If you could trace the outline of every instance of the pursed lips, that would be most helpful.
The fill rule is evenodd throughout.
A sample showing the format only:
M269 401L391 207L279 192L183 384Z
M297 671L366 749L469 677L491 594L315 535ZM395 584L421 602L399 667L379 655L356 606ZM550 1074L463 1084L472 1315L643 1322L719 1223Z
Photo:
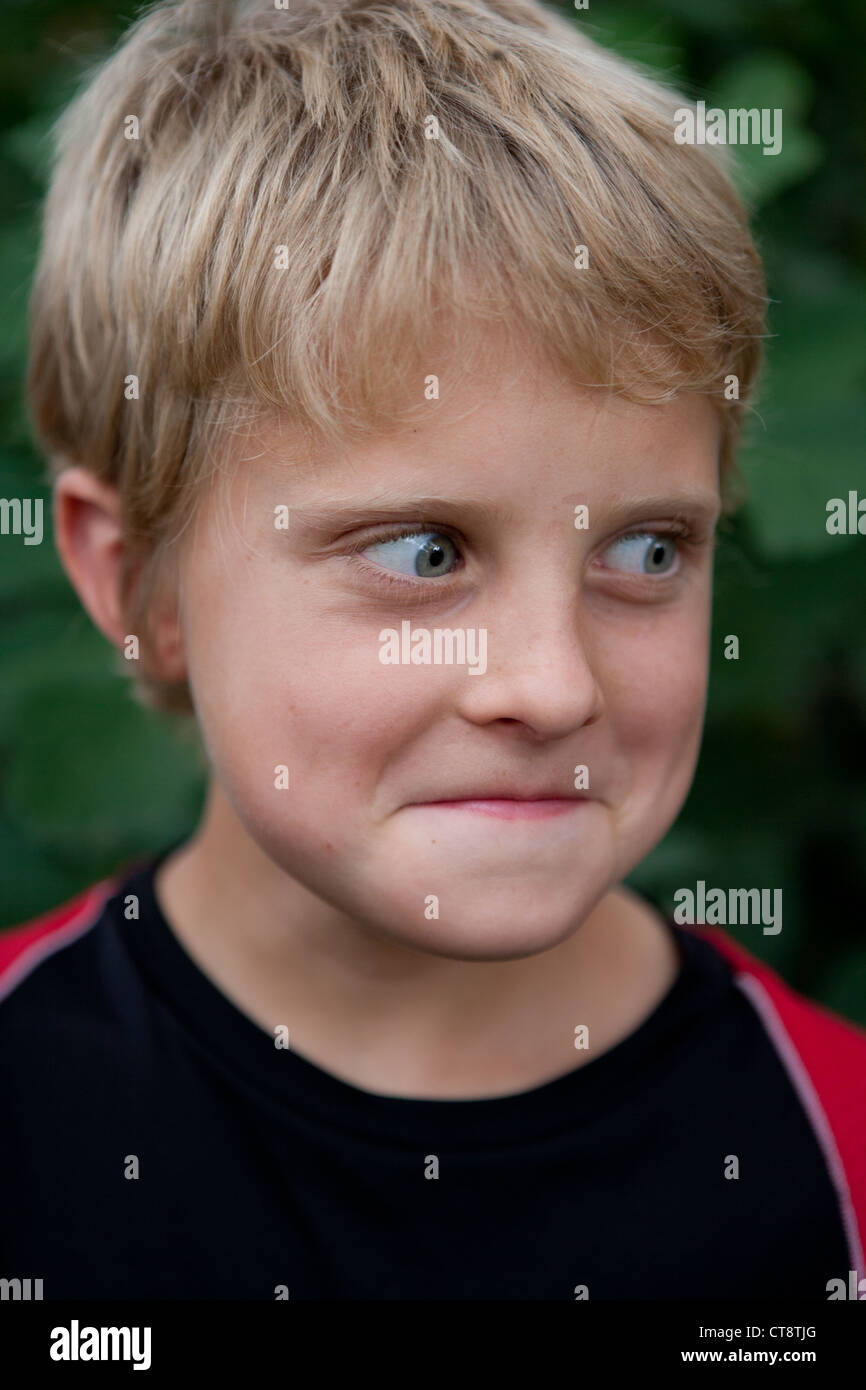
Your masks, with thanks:
M502 819L543 819L568 813L593 800L584 793L575 792L564 795L556 792L526 793L495 791L474 792L413 803L411 805L437 809L470 812Z

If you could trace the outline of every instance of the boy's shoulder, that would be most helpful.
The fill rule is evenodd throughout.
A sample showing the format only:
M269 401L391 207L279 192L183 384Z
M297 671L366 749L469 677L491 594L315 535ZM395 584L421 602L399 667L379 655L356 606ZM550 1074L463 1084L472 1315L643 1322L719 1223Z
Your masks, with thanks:
M797 992L783 977L718 926L692 925L677 928L711 945L731 970L735 981L750 999L779 1051L793 1043L808 1067L819 1072L826 1080L857 1081L866 1096L866 1029ZM66 901L25 922L0 930L0 1001L7 997L39 964L91 930L98 923L110 898L119 892L144 861L137 861L90 885Z
M735 982L749 998L790 1073L803 1066L815 1082L819 1082L822 1096L844 1095L850 1103L859 1098L866 1114L866 1030L796 991L774 970L717 926L693 925L677 929L709 944L729 967ZM138 861L89 886L61 904L24 923L0 930L0 1002L7 998L25 978L50 957L88 933L102 919L107 902L119 892L144 861Z
M5 928L0 933L0 1004L44 961L91 930L101 918L105 904L121 884L123 874L101 880L84 889L68 900L19 925Z
M735 983L750 1001L800 1100L821 1149L839 1201L850 1246L862 1268L863 1259L859 1232L866 1232L866 1030L796 991L774 970L717 926L692 926L684 929L712 945L729 965Z
M858 1210L866 1216L866 1030L796 991L781 975L717 926L695 925L676 929L709 945L730 970L733 981L754 1008L770 1044L785 1069L823 1149L828 1166L845 1187L845 1177ZM75 897L25 923L0 931L0 1019L9 1000L21 1002L21 1021L32 1013L25 996L40 1014L47 1002L72 1004L72 1013L87 1005L101 989L121 988L116 975L119 960L111 948L97 947L98 927L111 919L110 900L117 898L144 861L137 861L78 893ZM89 935L94 952L85 951L86 962L74 948L78 942L83 949ZM43 986L32 991L23 987L30 977ZM101 980L82 978L92 968Z
M696 926L681 928L709 943L730 967L734 981L751 1002L805 1105L809 1097L808 1082L816 1089L821 1101L837 1115L848 1112L853 1123L856 1115L861 1137L866 1133L866 1029L798 992L776 971L718 926ZM864 1151L864 1179L866 1183L866 1155Z
M862 1068L866 1059L866 1029L807 997L788 984L780 974L718 926L697 925L684 928L695 936L710 943L731 968L735 981L747 994L777 1043L781 1041L779 1026L796 1035L797 1043L805 1049L812 1063L819 1066L834 1060L838 1068L844 1063L852 1063ZM866 1087L866 1075L858 1072L858 1077Z
M145 986L123 936L124 885L131 881L132 867L126 863L115 874L93 883L60 904L19 925L0 930L0 1051L5 1055L0 1070L0 1105L14 1105L18 1124L28 1123L37 1095L78 1094L82 1086L103 1085L142 1064L142 1022L150 1007Z
M33 920L0 933L0 1038L16 1064L6 1068L7 1102L19 1106L26 1117L29 1095L59 1091L74 1095L95 1076L103 1088L128 1084L130 1073L149 1075L163 1054L147 1056L152 961L141 942L132 956L127 948L147 924L147 894L142 899L143 919L132 924L126 920L127 890L145 888L148 869L136 884L137 867L128 866ZM853 1269L863 1268L863 1235L866 1231L866 1030L800 994L775 971L717 926L679 926L675 930L697 948L685 954L712 978L725 969L739 1009L727 1028L743 1030L742 1004L748 1005L761 1027L747 1030L748 1050L737 1049L738 1065L753 1063L770 1086L779 1069L766 1066L769 1052L784 1070L823 1157L844 1229ZM730 1067L715 1073L717 1083L737 1090L738 1076ZM744 1105L761 1104L752 1091Z

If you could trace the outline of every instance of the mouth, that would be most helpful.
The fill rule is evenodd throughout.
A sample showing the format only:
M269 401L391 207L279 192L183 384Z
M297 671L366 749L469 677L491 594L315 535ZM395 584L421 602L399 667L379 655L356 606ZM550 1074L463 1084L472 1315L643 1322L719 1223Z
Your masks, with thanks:
M466 813L496 818L502 820L537 820L570 814L590 804L590 798L573 796L569 797L472 797L416 803L412 805L437 810Z

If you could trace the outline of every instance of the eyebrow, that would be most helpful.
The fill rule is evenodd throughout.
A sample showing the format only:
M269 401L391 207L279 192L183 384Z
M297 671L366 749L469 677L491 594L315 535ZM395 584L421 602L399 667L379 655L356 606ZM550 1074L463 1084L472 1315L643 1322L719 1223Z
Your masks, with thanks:
M291 509L292 522L310 529L327 528L355 525L361 518L374 516L380 520L429 519L434 516L446 519L474 519L478 522L516 519L519 510L512 506L503 508L485 499L453 497L449 498L414 494L401 497L390 491L382 494L365 494L354 499L341 498L338 504L306 505Z
M408 519L425 521L434 518L457 522L471 520L478 522L517 520L521 512L513 505L501 506L488 499L432 496L412 494L401 497L390 492L379 494L367 494L333 503L313 504L291 509L293 525L311 531L352 526L368 516L383 521ZM624 498L605 511L605 524L615 524L630 518L663 514L684 514L708 524L717 522L721 509L721 500L718 494L701 489ZM582 495L574 493L562 500L564 509L580 503Z
M698 521L717 522L721 511L722 503L718 493L701 489L664 494L648 494L644 496L626 498L614 505L606 515L607 520L615 522L636 514L651 515L658 513L685 514Z

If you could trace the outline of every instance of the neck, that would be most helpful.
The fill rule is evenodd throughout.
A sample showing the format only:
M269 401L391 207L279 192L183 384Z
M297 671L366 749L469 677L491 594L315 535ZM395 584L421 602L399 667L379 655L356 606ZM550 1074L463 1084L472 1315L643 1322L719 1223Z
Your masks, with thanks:
M165 861L156 876L156 891L164 914L187 953L231 1002L269 1034L279 1023L289 1026L293 1047L307 1059L347 1081L376 1093L446 1098L504 1095L545 1083L608 1050L637 1027L671 987L679 968L675 944L662 920L634 894L620 886L608 892L572 934L552 949L519 959L482 962L438 957L383 938L332 906L277 866L247 833L218 785L212 782L203 819L195 836ZM589 1049L575 1049L575 1027L587 1025Z

